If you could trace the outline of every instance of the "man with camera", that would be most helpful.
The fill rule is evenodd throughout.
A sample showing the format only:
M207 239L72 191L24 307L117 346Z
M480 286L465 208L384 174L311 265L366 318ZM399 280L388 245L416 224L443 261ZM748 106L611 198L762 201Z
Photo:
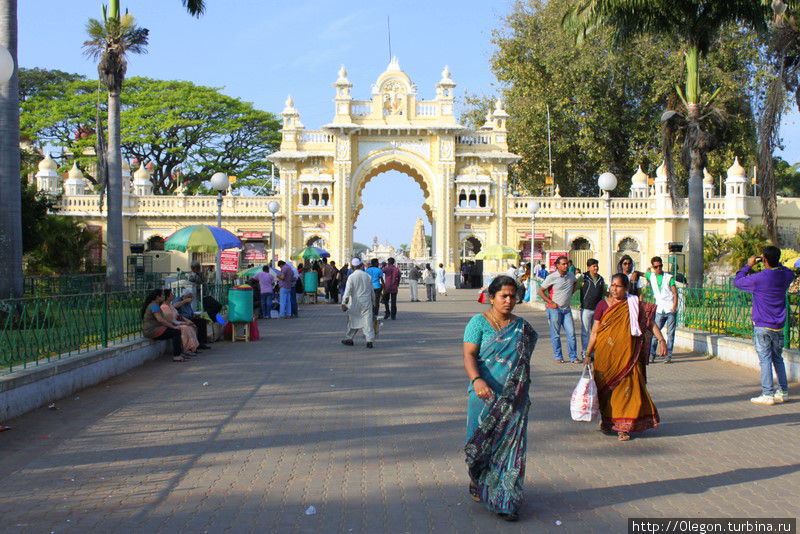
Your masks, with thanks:
M753 294L752 318L754 325L753 342L760 361L762 392L760 396L751 398L751 402L764 405L771 405L788 401L788 382L782 351L784 344L783 330L787 315L785 295L794 277L793 272L780 264L780 249L772 245L763 248L761 257L751 257L743 267L737 272L734 283L735 287ZM754 273L753 268L756 264L763 261L764 269L760 272ZM778 388L774 388L773 367L778 379Z

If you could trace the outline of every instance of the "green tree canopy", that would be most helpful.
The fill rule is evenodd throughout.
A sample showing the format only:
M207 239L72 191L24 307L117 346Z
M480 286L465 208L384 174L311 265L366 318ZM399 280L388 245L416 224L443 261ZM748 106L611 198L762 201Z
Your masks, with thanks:
M546 106L550 106L554 177L564 195L591 195L597 193L596 175L605 171L614 172L620 180L618 193L629 185L631 176L639 165L652 176L661 161L660 116L676 96L674 88L683 78L683 59L679 41L666 37L641 36L631 43L613 46L607 35L590 34L584 47L575 46L575 36L562 29L561 20L569 4L568 0L530 0L518 3L494 38L497 49L492 60L492 69L503 86L503 95L510 115L509 140L512 150L523 157L516 174L525 185L535 191L540 191L548 172L547 121ZM702 64L703 76L711 86L722 88L720 99L728 113L727 127L720 135L721 147L710 157L709 170L716 175L725 171L736 154L745 166L754 163L756 138L751 100L757 91L756 82L763 65L754 42L756 38L750 30L730 27ZM483 122L483 109L479 104L468 120Z
M216 171L238 176L234 187L261 185L269 175L269 164L265 159L280 143L280 124L273 114L255 109L251 104L222 94L218 89L195 85L190 82L131 78L126 81L122 99L121 126L122 151L125 157L154 164L152 178L155 193L168 193L174 191L181 181L193 192ZM66 165L76 159L91 180L95 178L88 172L95 163L94 149L95 141L94 125L98 83L90 80L72 80L46 86L22 103L21 126L24 135L36 144L63 147L70 159L61 163ZM104 93L100 105L105 106Z

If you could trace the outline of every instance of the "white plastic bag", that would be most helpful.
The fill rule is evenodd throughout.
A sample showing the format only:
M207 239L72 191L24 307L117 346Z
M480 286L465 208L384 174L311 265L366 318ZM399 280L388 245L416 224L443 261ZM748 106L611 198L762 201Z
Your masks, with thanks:
M597 387L593 378L593 367L590 363L584 366L581 377L572 394L570 405L571 416L574 421L578 421L589 422L599 414L599 402L597 394Z

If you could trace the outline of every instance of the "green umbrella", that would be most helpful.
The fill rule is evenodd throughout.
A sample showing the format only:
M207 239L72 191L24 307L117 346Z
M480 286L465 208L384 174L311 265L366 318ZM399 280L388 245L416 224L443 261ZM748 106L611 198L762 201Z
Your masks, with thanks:
M252 277L263 270L263 265L258 265L239 272L237 274L238 277Z
M322 257L317 247L306 247L298 252L294 255L292 257L293 260L310 260L319 259Z

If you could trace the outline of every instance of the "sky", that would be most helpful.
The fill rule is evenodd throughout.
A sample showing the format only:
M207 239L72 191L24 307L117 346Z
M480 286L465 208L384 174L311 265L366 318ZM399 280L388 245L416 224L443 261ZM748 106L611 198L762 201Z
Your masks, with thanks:
M334 83L340 64L347 68L354 99L369 99L371 85L389 62L387 16L391 26L391 50L417 87L420 98L431 99L443 66L449 65L457 94L497 94L500 89L488 65L493 52L492 32L503 27L503 17L513 9L513 0L400 0L348 1L206 0L207 11L200 19L188 16L179 0L122 0L123 9L127 8L150 33L148 54L129 58L128 75L165 79L178 79L222 89L224 93L251 102L258 108L278 114L290 93L307 129L317 129L333 118ZM19 66L57 69L96 77L96 68L82 53L86 20L101 17L100 0L29 0L19 2ZM380 241L398 245L410 242L415 220L422 216L429 234L429 226L422 211L423 193L411 178L393 171L376 176L363 190L363 209L356 224L354 240L369 244L376 235ZM785 119L782 132L786 148L783 157L793 163L800 161L800 117L794 112Z

